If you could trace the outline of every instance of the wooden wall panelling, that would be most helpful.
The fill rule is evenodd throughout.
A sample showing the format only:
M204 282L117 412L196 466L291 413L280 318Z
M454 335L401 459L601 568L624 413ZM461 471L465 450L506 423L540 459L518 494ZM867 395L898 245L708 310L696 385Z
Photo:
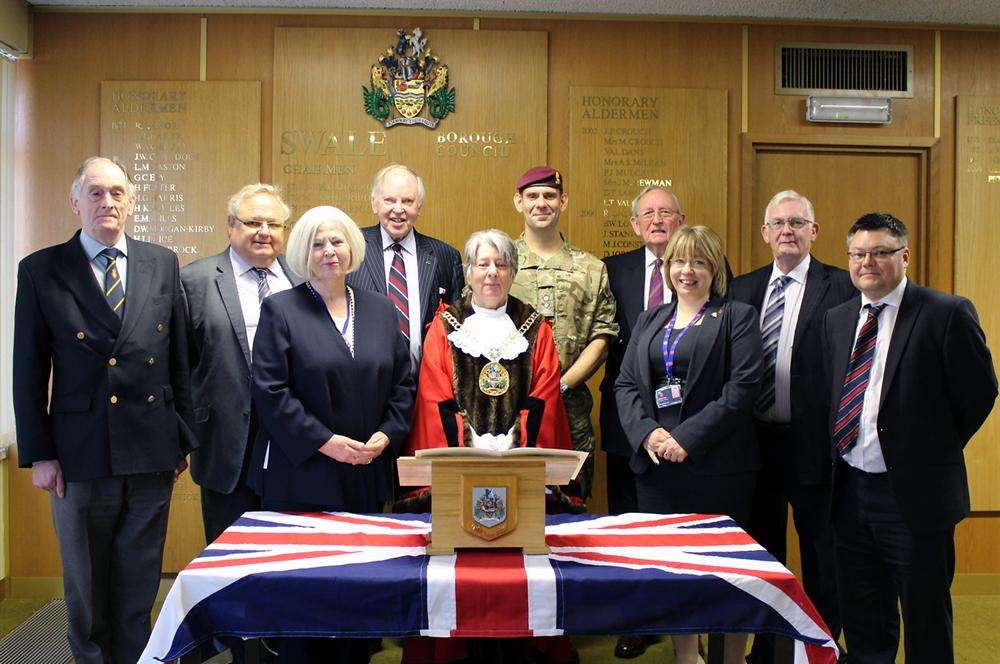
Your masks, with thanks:
M431 35L438 29L470 29L473 21L468 18L347 15L213 14L208 17L207 72L208 80L257 80L261 82L262 104L261 131L261 176L264 182L273 182L271 151L273 123L274 46L275 29L281 27L379 27L393 30L402 27L422 27L424 32Z
M926 248L930 154L934 139L899 139L876 143L846 139L838 141L809 138L744 136L743 237L745 262L740 266L744 272L771 261L770 251L759 236L764 207L775 192L791 188L811 199L820 228L820 234L814 247L814 254L823 261L846 269L844 237L851 224L863 213L878 210L890 211L906 223L911 232L911 277L922 283L927 272Z
M963 96L956 99L955 248L955 292L971 299L976 305L986 337L994 342L994 366L1000 370L1000 356L996 341L1000 334L1000 298L997 291L995 271L986 267L995 264L1000 214L1000 96ZM999 511L1000 507L1000 447L994 443L1000 436L1000 415L995 411L966 448L966 452L973 509Z
M932 31L921 30L781 25L750 25L749 66L749 132L760 134L808 135L817 136L865 136L874 141L876 136L933 136L934 54L934 40ZM893 120L887 125L869 125L810 123L805 120L804 95L775 95L775 45L784 42L872 44L905 44L914 46L914 98L892 99Z
M272 154L274 180L284 187L295 218L314 205L332 204L342 208L362 227L374 223L370 203L371 181L377 170L389 162L404 162L424 177L428 195L417 228L461 248L472 230L493 226L516 236L522 224L510 202L515 181L527 165L545 162L546 97L535 92L546 88L546 35L542 32L426 30L432 53L450 68L447 84L456 91L456 111L441 120L434 131L420 125L388 127L365 113L361 87L372 87L370 67L395 41L395 31L389 29L279 28L276 35Z

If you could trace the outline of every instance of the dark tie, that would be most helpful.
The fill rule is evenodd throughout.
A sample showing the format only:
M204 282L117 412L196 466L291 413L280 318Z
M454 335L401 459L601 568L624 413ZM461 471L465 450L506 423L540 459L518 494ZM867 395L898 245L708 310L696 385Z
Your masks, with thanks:
M761 331L763 346L763 372L761 382L761 392L757 400L756 409L759 414L767 413L775 402L775 375L778 347L782 325L785 300L785 288L791 277L782 275L774 279L771 294L763 315Z
M122 253L116 248L110 247L102 250L99 255L104 259L104 292L106 300L117 316L121 318L123 314L125 298L125 291L115 259Z
M664 282L662 272L662 268L663 262L662 258L656 258L655 265L651 273L649 283L649 292L646 309L648 310L653 309L663 304L664 298Z
M271 292L267 279L269 272L267 268L254 267L253 269L256 274L258 285L258 301L261 302L272 293Z
M404 336L408 341L410 336L408 294L405 266L402 255L402 246L398 243L393 243L391 247L394 253L390 268L387 289L388 296L395 306L397 324Z
M885 306L884 304L867 304L868 316L858 334L843 383L842 393L833 430L833 440L839 455L847 454L856 442L859 434L861 412L874 358L878 331L878 316Z

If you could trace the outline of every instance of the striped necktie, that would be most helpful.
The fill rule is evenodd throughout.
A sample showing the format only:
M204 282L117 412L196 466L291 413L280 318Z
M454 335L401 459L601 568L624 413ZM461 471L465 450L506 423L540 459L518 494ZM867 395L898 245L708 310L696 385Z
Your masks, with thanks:
M859 434L861 414L866 390L868 385L875 352L878 330L878 316L886 305L882 304L867 304L868 316L858 334L843 383L842 393L833 430L833 441L839 454L846 455L856 442Z
M387 289L387 293L395 308L397 324L405 338L409 340L410 336L408 294L406 275L406 270L402 255L402 247L398 242L391 245L394 255L390 267Z
M116 262L117 257L123 253L116 248L110 247L102 250L99 254L104 259L104 295L109 305L118 317L122 318L124 309L125 297L125 291Z
M791 278L783 275L775 278L769 300L762 319L761 330L763 345L761 391L756 404L756 410L758 414L765 414L771 409L775 402L775 374L779 340L782 326L785 300L785 289Z
M646 309L648 310L653 309L663 304L664 298L664 282L662 272L663 258L657 258L653 269L650 275L647 304Z
M261 302L272 293L271 292L267 277L270 271L266 268L253 267L258 283L258 301Z

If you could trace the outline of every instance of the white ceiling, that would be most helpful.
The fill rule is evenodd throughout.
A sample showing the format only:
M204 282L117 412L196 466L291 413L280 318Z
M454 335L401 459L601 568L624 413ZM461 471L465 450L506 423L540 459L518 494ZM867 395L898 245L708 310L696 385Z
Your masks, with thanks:
M418 2L399 0L254 0L248 1L192 0L29 0L28 4L48 8L160 8L178 10L204 9L224 10L228 9L351 10L371 10L401 12L454 12L492 14L557 13L562 14L687 17L763 20L781 19L814 22L849 22L1000 27L1000 0L624 0L422 0Z

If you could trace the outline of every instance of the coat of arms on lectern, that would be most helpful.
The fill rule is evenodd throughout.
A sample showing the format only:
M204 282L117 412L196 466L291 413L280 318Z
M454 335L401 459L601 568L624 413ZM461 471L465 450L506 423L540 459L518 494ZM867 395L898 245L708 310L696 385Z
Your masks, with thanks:
M396 45L388 47L371 69L371 89L363 86L364 109L367 113L383 123L386 128L401 124L406 125L421 124L433 129L439 121L455 110L455 88L448 88L448 67L433 55L419 26L409 34L403 29L397 30ZM426 105L430 119L419 115ZM391 117L394 108L396 117Z
M463 475L463 527L465 531L485 541L491 541L514 530L517 524L517 478L512 475L497 475L473 476Z

